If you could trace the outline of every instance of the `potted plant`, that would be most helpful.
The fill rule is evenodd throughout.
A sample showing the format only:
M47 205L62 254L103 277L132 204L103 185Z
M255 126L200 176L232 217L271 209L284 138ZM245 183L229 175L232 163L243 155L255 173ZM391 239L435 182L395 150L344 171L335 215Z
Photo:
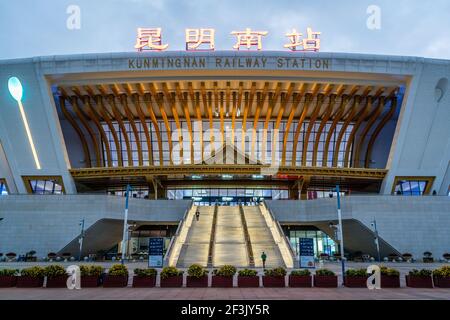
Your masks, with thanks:
M103 287L126 287L128 284L128 270L126 266L121 264L114 264L109 270L107 274L108 275L105 275L103 283Z
M238 287L258 287L260 286L258 272L255 270L247 269L243 269L238 272Z
M443 288L450 288L450 266L444 266L440 268L433 271L433 276L434 284L436 287Z
M101 266L97 266L93 265L89 266L85 265L81 265L83 266L80 266L81 278L81 286L82 288L87 287L97 287L100 285L101 281L101 276L102 276L104 272L104 268Z
M434 262L434 258L432 257L432 253L428 251L427 251L423 253L423 262L426 263L432 263Z
M157 270L153 268L144 269L140 269L136 268L134 271L133 282L132 286L138 288L144 288L155 287L156 283Z
M345 275L344 285L349 288L362 288L367 287L367 281L368 277L366 269L347 269L345 273L346 277Z
M64 262L67 262L71 257L72 256L70 252L66 252L62 254L62 256L64 260Z
M312 278L311 273L308 269L304 269L302 270L295 270L290 273L289 278L289 287L308 287L308 288L312 287Z
M329 288L336 288L338 285L338 278L333 271L326 269L319 269L314 276L314 286L316 287Z
M409 253L404 253L402 256L403 260L409 263L413 262L413 255Z
M406 284L408 287L417 288L433 288L432 277L431 278L432 272L431 270L423 269L422 270L412 269L406 277Z
M450 262L450 253L444 253L443 256L444 260L447 260L445 261Z
M400 286L400 274L398 270L392 268L388 268L383 266L379 269L381 269L381 287L384 288L399 288Z
M20 275L17 279L17 284L15 285L19 288L25 288L42 287L44 282L44 268L37 266L32 267L23 269L20 271Z
M0 269L0 288L13 287L15 287L17 282L17 276L19 272L18 270L14 269Z
M53 262L53 261L57 256L57 254L53 252L51 252L47 254L48 261Z
M35 262L37 260L35 256L36 252L37 251L32 250L28 252L25 255L25 261L28 262Z
M212 280L212 287L233 287L233 276L234 276L236 272L236 268L233 266L229 265L225 265L218 269L219 270L214 270Z
M276 267L278 268L271 269L267 269L264 271L263 282L263 286L266 287L284 287L286 286L285 281L285 277L287 273L285 269L281 267Z
M50 265L44 268L44 274L46 277L46 287L49 288L66 288L67 286L67 280L68 276L66 271L65 268L59 265Z
M187 279L186 286L189 287L208 287L208 272L201 266L197 264L193 264L188 268L187 273L188 274Z
M9 262L14 261L16 259L17 255L17 254L13 252L10 252L5 255L8 261Z
M172 266L168 266L170 267L164 267L161 272L160 274L161 280L160 286L163 287L182 287L183 283L183 272Z

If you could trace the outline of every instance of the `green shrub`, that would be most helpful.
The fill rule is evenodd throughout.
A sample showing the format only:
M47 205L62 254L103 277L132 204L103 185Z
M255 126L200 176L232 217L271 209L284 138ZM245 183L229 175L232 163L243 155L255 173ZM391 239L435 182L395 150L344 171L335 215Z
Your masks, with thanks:
M310 270L306 269L301 269L303 270L293 270L290 275L293 276L310 276L311 274Z
M328 269L318 269L316 272L316 276L335 276L335 273L332 271Z
M59 265L50 265L44 268L44 275L48 277L48 278L52 278L62 276L67 276L67 273L64 267Z
M236 268L234 266L230 265L225 265L223 266L217 270L214 270L214 274L217 276L229 277L233 277L236 272Z
M268 269L264 271L265 276L285 276L287 273L285 269L281 267L279 267L272 269Z
M181 276L183 275L183 272L179 270L175 267L170 266L168 267L164 267L160 275L162 279L165 279L170 277Z
M80 266L81 276L101 276L104 271L104 269L102 266L90 265L82 265Z
M187 271L189 277L200 278L206 275L207 274L207 270L206 270L201 266L197 264L194 264L190 266Z
M40 278L44 277L44 268L37 266L32 267L23 269L20 271L20 275L23 276L35 278Z
M346 275L346 276L351 277L368 277L366 269L349 269L345 271Z
M157 273L157 270L153 268L143 269L135 268L134 271L135 276L140 277L156 277Z
M420 270L414 269L410 271L409 272L409 276L422 277L428 277L432 275L432 271L431 270L423 269Z
M397 270L392 268L388 268L384 266L380 267L381 275L390 276L399 276L400 274L401 273Z
M19 270L15 269L0 269L0 276L17 276L19 274Z
M109 270L108 275L113 276L127 276L128 274L128 270L126 266L121 264L114 264Z
M248 269L242 269L244 270L239 270L238 275L240 276L253 277L257 276L258 272L256 270Z
M450 266L443 266L443 267L436 269L433 272L433 276L441 278L449 278L450 276Z

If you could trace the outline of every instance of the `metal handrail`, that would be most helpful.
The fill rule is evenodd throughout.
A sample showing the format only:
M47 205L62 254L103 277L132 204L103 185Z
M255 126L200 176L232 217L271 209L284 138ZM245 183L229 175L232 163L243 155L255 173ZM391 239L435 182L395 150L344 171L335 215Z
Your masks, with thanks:
M248 257L249 259L249 266L254 268L255 264L253 251L252 249L250 236L249 234L245 216L244 211L244 210L241 204L239 204L240 213L241 217L241 221L243 226L244 236L246 244Z
M215 236L217 219L218 209L218 205L216 204L214 209L213 218L209 245L208 252L208 267L212 267L213 265L213 258L214 250Z

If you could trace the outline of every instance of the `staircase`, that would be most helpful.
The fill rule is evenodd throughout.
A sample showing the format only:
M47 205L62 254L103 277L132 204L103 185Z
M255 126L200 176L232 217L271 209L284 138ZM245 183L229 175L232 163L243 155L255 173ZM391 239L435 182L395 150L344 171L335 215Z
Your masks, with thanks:
M245 206L244 211L245 219L247 223L247 227L251 242L251 246L253 251L255 263L255 267L259 268L262 267L262 260L259 258L264 250L267 256L266 264L266 268L287 267L280 252L279 248L272 235L271 231L266 222L266 220L261 211L259 206Z
M282 267L293 268L293 255L280 227L268 209L263 205L246 207L239 206L203 207L198 207L200 214L200 219L196 222L195 213L197 207L192 207L186 215L180 229L179 234L173 241L173 245L168 253L168 264L181 268L186 268L195 263L207 267L219 267L225 265L232 265L238 267L262 267L261 254L264 250L267 256L266 268Z
M244 230L240 215L239 207L219 207L217 216L216 235L215 239L213 263L216 268L225 265L232 265L238 267L249 267L249 262L244 234Z
M214 212L214 207L198 207L200 214L199 221L196 221L195 214L196 207L192 217L192 221L185 241L182 245L178 259L176 263L176 267L188 267L192 264L196 263L206 267L208 263L208 257Z

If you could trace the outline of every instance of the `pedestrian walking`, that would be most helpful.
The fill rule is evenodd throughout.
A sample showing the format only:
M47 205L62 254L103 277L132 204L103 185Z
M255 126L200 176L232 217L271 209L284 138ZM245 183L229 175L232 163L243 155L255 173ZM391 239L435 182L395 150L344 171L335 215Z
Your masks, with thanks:
M267 257L266 253L263 251L261 255L262 265L263 263L263 269L265 269L265 265Z
M195 214L196 216L196 221L199 221L200 213L198 207Z

